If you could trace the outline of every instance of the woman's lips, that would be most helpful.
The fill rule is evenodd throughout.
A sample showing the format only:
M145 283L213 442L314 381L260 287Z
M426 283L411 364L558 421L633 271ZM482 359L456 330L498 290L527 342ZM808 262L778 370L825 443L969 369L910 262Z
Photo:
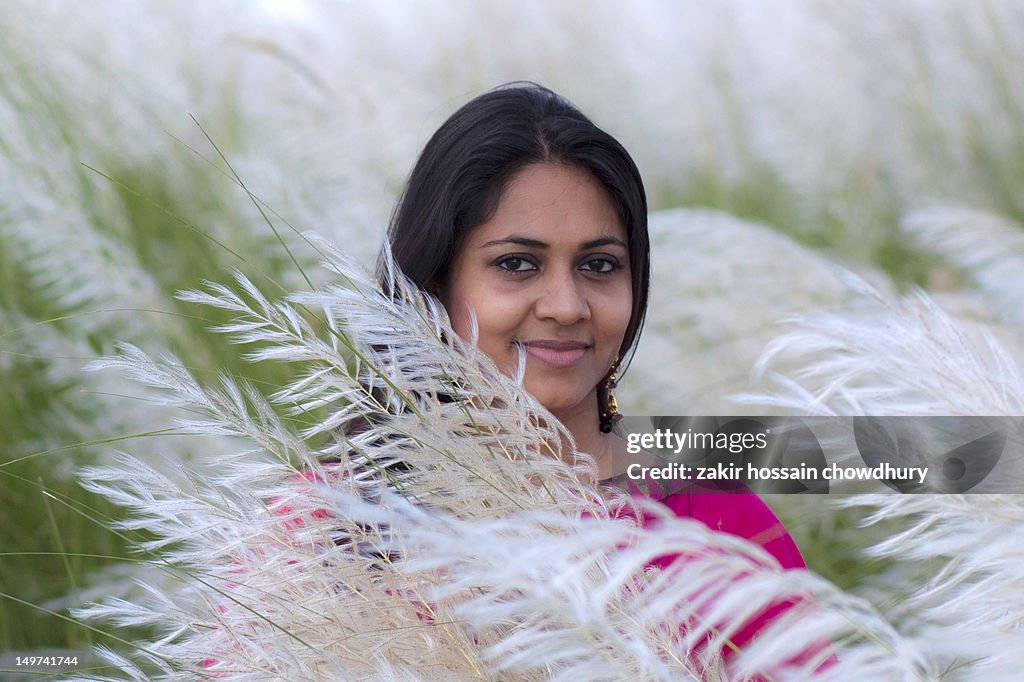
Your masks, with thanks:
M546 364L556 367L569 367L581 359L590 345L580 342L542 341L536 341L523 344L528 355Z

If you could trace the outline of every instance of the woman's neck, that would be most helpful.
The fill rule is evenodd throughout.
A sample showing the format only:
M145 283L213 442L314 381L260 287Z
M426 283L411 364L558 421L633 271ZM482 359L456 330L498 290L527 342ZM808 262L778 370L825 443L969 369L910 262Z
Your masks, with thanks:
M555 415L573 435L577 450L585 452L593 457L598 467L598 480L607 479L615 473L613 465L614 456L620 449L624 449L624 442L621 437L613 433L601 433L598 414L596 391L586 399L570 410L560 412Z

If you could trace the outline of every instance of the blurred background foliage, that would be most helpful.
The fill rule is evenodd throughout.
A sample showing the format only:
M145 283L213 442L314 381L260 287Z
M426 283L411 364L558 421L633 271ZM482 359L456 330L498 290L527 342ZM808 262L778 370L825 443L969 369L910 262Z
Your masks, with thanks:
M423 2L367 6L309 0L72 3L13 0L0 5L0 625L0 651L79 650L109 638L55 615L83 598L132 590L129 537L103 527L124 512L76 487L74 469L124 448L168 469L227 450L226 442L155 435L173 427L173 414L127 378L82 370L120 341L174 354L208 382L225 373L270 390L289 378L287 367L244 363L241 350L207 328L227 319L179 302L174 294L243 271L272 296L317 274L316 257L296 232L318 230L370 265L403 181L429 134L462 102L499 83L529 78L563 93L622 141L641 166L653 211L654 293L646 335L623 386L620 403L633 414L735 414L729 395L749 387L749 371L787 313L857 307L834 265L857 272L885 292L923 287L963 318L992 331L1018 360L1024 356L1017 301L1024 290L1023 278L985 276L1022 262L1020 223L1024 218L1024 1L993 0L970 3L691 0L672 2ZM852 511L834 509L822 500L789 497L770 500L792 529L811 567L848 589L868 591L883 567L860 552L888 532L885 524L863 530ZM972 258L972 243L989 249Z

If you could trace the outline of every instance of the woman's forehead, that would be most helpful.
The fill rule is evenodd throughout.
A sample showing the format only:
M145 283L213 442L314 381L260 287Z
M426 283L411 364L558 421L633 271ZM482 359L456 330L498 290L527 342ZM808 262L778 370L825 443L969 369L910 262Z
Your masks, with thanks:
M467 241L475 246L498 245L504 242L539 248L554 245L588 248L605 245L626 245L626 234L615 207L603 186L586 170L573 166L546 163L527 166L513 177L504 191L496 209L489 219L472 231Z

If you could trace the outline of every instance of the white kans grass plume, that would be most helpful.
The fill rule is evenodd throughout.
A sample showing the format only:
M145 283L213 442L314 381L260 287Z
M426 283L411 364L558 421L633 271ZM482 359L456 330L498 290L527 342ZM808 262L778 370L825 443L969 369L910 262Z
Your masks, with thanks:
M9 119L0 145L0 184L3 188L3 201L0 210L0 248L10 254L12 264L16 264L18 279L10 278L14 294L21 290L44 302L49 310L78 312L117 307L154 308L158 299L154 277L140 266L128 245L110 233L125 225L125 215L117 208L111 187L93 188L89 174L80 164L82 151L66 140L66 122L39 117L38 111L21 100L43 99L52 107L60 101L61 91L42 75L31 86L5 72L16 71L19 64L1 58L6 50L0 49L0 83L6 83L6 90L0 90L0 118ZM63 322L78 337L111 331L110 316L96 313L71 316ZM144 326L140 317L120 321L116 327L120 333L137 333ZM25 313L38 315L39 302ZM100 219L106 229L98 229Z
M650 221L652 261L651 301L638 351L621 383L621 398L634 414L728 414L733 407L726 396L749 387L749 371L765 347L778 333L777 320L796 311L843 308L857 301L835 262L765 225L740 219L723 212L693 208L653 212ZM881 287L888 284L883 274L868 273ZM674 369L666 373L666 363Z
M393 499L378 507L352 499L341 501L342 514L387 523L402 550L397 566L408 577L427 579L433 603L446 604L478 643L493 643L481 652L494 671L514 674L515 679L677 679L696 674L698 679L742 679L767 671L776 679L849 679L853 673L887 680L928 673L927 662L913 643L899 636L868 604L842 593L826 581L803 571L780 572L773 559L747 541L711 531L697 522L677 519L654 503L639 506L658 523L641 528L631 523L522 511L505 518L484 521L438 516ZM743 650L726 670L719 667L720 649L743 623L782 598L809 599L779 616L749 648ZM825 635L844 642L841 659L817 670L823 659L840 649L823 646ZM645 568L666 555L680 559L658 571ZM817 657L796 663L810 648Z
M189 472L194 484L188 493L141 462L92 471L90 489L132 506L141 516L126 525L147 527L159 534L148 550L184 542L175 558L201 572L190 575L196 598L214 610L198 622L223 621L221 640L185 626L197 616L191 612L180 624L196 638L168 651L171 658L193 672L209 657L218 660L217 671L234 665L251 674L265 664L299 676L306 669L293 657L276 667L290 650L268 644L265 661L244 647L236 652L231 642L253 623L284 618L274 610L297 602L302 609L273 632L288 642L306 642L309 627L344 641L344 637L310 615L321 612L343 632L375 622L370 614L382 607L349 590L361 580L381 598L378 576L368 568L383 557L354 555L355 564L338 571L317 571L325 547L334 547L334 536L347 531L354 539L365 533L333 518L310 513L311 481L329 479L354 492L387 481L415 500L455 511L467 505L482 513L495 513L511 503L565 503L566 491L581 486L574 469L537 453L527 470L523 458L542 449L541 442L560 442L559 434L537 421L539 407L522 391L481 398L486 403L473 410L476 425L466 424L468 401L479 399L466 388L503 384L492 364L477 363L471 375L453 374L452 349L439 341L443 315L436 304L404 291L402 306L393 305L357 268L339 272L354 289L336 288L318 295L328 321L340 314L352 336L331 325L326 339L318 338L299 310L283 303L272 304L240 276L245 298L219 286L187 297L236 311L240 319L225 328L242 342L269 341L256 355L308 363L310 372L275 396L276 402L301 415L328 405L327 419L309 426L305 438L327 437L317 455L295 434L288 431L259 393L224 378L222 390L202 389L181 366L169 361L155 363L130 347L104 365L125 368L149 385L167 390L167 401L203 414L182 424L193 432L240 437L251 444L246 451L217 465L219 476L214 481ZM398 652L407 638L419 642L422 633L395 625ZM449 464L454 442L477 456ZM324 599L313 611L294 599L306 587L305 601ZM367 649L356 646L343 661L362 661ZM403 617L417 621L417 608L403 595L395 598L410 603ZM461 430L438 430L436 425L456 417ZM363 431L340 436L347 427L373 419ZM165 604L152 614L153 623L166 622ZM226 610L243 601L234 623ZM321 463L320 455L339 458L335 467ZM120 604L108 607L132 613L133 608ZM263 594L274 603L262 606ZM212 593L202 590L212 580Z
M900 222L901 229L921 250L940 256L959 271L973 290L981 297L993 316L1002 317L1016 326L1019 357L1024 358L1024 346L1019 333L1024 326L1024 311L1021 304L1024 299L1024 225L1005 216L964 206L946 205L934 205L909 212Z
M254 676L311 679L698 679L740 679L759 670L780 679L847 679L856 670L895 679L926 675L930 664L913 642L898 635L873 609L807 572L783 571L762 548L671 515L664 507L636 502L649 524L641 529L621 496L606 499L595 489L593 460L572 450L571 437L524 389L451 331L442 307L385 265L384 290L325 241L309 239L343 283L289 296L288 302L271 302L240 275L237 292L215 284L185 299L232 310L237 319L221 328L239 343L259 343L250 359L301 363L306 373L271 398L280 407L312 419L303 434L292 433L258 392L224 378L219 389L202 387L171 359L155 361L130 346L101 365L127 371L194 415L180 422L190 432L236 437L243 446L237 455L183 472L177 481L130 457L85 471L85 486L133 510L120 527L152 533L139 549L181 583L177 589L149 587L145 600L110 599L75 612L78 617L157 628L157 639L139 644L130 662L117 653L107 657L127 677L250 679ZM730 638L764 608L788 599L796 602L726 668L720 660ZM675 555L680 558L657 571L655 560ZM834 650L841 658L818 670Z
M928 650L939 669L958 668L952 679L975 680L1017 680L1024 662L1020 621L1024 606L1024 561L1020 549L1024 540L1024 495L980 495L856 496L846 499L845 506L867 510L866 523L901 520L906 529L872 548L872 555L896 561L892 574L905 567L916 566L915 573L928 579L917 589L910 591L902 580L886 583L884 573L878 585L895 598L891 616L902 621L901 631L912 633L923 649Z
M755 371L772 385L762 393L737 396L740 402L781 407L797 414L1003 417L1002 428L1010 427L993 489L1017 493L997 495L859 495L839 500L839 507L868 512L864 524L901 522L903 529L868 550L868 554L891 561L890 568L872 581L873 603L888 603L886 613L929 654L932 664L959 680L1015 679L1024 665L1024 637L1020 625L1024 602L1020 575L1024 575L1024 557L1019 550L1024 539L1024 496L1019 495L1024 477L1023 419L1007 422L1005 418L1024 416L1024 378L1016 358L993 338L984 325L951 316L922 292L899 299L886 297L852 277L851 285L860 289L871 304L867 311L796 316L789 320L793 328L770 345ZM958 239L935 216L917 215L907 222L922 231L936 229L946 239L937 248L945 249ZM986 247L964 247L963 265L973 265ZM1012 248L1014 234L1006 240ZM912 575L921 582L907 582Z
M792 315L787 321L792 329L776 338L767 348L752 372L754 382L764 377L775 386L773 390L736 396L739 403L777 406L798 414L937 416L941 415L1024 416L1024 377L1016 360L983 326L959 320L946 313L924 292L897 299L884 296L853 274L846 278L852 288L863 293L862 311Z

